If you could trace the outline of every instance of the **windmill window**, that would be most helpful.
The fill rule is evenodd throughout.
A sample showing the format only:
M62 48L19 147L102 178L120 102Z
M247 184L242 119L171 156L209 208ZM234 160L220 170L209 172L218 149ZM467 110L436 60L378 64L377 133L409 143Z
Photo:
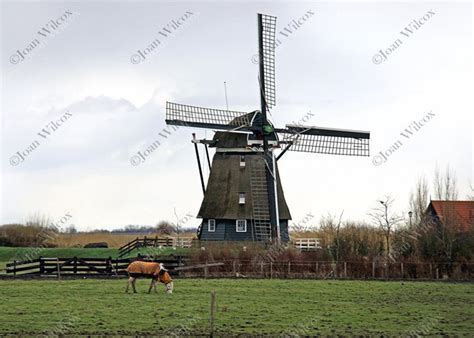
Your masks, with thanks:
M245 204L245 193L239 193L239 204Z
M216 223L215 219L209 219L208 222L208 232L215 232L216 228Z
M236 220L236 232L247 232L247 221L245 220Z
M242 155L240 157L240 168L246 167L245 166L245 157L246 156Z

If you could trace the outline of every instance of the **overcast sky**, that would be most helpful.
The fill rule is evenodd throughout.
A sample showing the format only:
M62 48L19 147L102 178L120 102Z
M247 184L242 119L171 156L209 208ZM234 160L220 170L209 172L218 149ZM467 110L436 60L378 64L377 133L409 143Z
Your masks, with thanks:
M188 214L196 215L200 206L202 194L191 135L195 131L199 138L212 138L212 130L182 128L163 139L165 101L225 109L224 81L227 82L229 110L251 111L259 108L257 65L251 61L257 49L257 12L277 16L277 36L280 41L276 54L277 105L272 111L272 121L279 127L313 114L306 125L371 131L371 157L351 157L289 152L278 162L286 200L296 224L310 212L316 221L327 213L338 214L344 209L345 219L368 220L367 213L385 194L395 197L397 212L407 213L409 195L419 176L424 175L431 180L436 165L443 169L449 164L457 176L461 199L465 199L473 182L472 99L472 9L470 3L310 3L305 3L123 2L3 2L1 6L1 104L2 122L1 223L23 222L36 213L58 220L67 213L72 215L71 223L81 230L122 227L129 224L155 224L161 219L175 220ZM131 165L131 158L157 140L161 146L136 166ZM413 121L426 120L408 139L401 134ZM155 47L144 58L139 55L156 40ZM62 119L59 127L46 127L50 122ZM378 153L385 153L397 143L397 149L384 157ZM192 219L185 226L197 226L200 220ZM409 26L413 19L423 23ZM293 19L303 24L294 28Z

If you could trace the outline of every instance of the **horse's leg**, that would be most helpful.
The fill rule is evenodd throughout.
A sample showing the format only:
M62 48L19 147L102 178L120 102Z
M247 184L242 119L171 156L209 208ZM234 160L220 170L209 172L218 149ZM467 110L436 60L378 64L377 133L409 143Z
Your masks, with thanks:
M158 281L156 280L154 280L154 292L157 293L157 289L156 289Z
M171 294L173 291L173 283L172 281L170 282L169 283L165 285L166 292L167 294Z
M132 278L132 283L131 281L133 292L136 293L137 293L135 285L136 281L137 278Z
M129 288L131 281L132 277L129 277L127 283L125 291L125 293L128 293Z
M150 288L149 286L148 294L150 294L154 284L154 279L153 278L151 279Z

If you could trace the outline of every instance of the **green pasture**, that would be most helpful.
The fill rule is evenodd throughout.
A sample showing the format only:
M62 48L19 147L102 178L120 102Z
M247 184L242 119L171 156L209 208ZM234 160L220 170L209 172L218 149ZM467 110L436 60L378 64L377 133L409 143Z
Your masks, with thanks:
M215 336L244 335L296 336L319 335L421 336L428 335L470 336L474 331L474 284L419 282L276 280L214 279L176 279L174 294L166 295L161 284L158 294L146 294L149 280L139 280L137 284L138 294L124 294L126 279L112 280L6 280L0 281L0 334L51 335L103 334L112 335L187 335L208 334L210 329L209 323L211 290L217 293L217 309L215 317Z

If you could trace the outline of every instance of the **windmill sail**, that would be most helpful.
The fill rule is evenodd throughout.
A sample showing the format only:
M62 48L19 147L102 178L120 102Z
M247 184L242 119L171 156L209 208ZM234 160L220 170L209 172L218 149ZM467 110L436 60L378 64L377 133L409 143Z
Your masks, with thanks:
M166 123L172 125L178 125L192 127L196 127L227 130L236 129L247 127L250 127L251 122L248 113L243 112L215 109L186 105L170 102L166 102Z
M292 125L287 125L285 129L278 129L276 130L280 137L281 141L289 144L288 151L304 152L351 156L369 156L369 147L370 133L365 131L361 131L338 129L300 126Z
M275 73L275 39L276 21L276 17L259 13L259 32L262 43L262 49L260 52L260 62L263 66L264 73L263 80L264 85L263 88L265 100L268 108L271 108L276 105Z

